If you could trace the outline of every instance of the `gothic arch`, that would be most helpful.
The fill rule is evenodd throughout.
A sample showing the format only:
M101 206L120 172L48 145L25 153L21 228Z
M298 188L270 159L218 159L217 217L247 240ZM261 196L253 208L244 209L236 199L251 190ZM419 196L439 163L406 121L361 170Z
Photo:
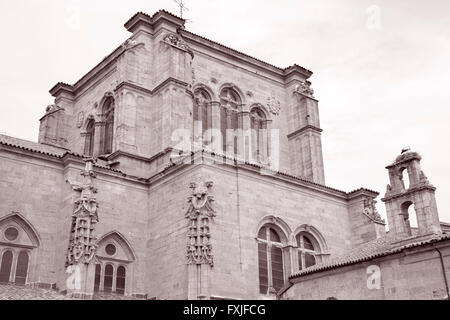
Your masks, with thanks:
M83 123L83 124L81 128L81 133L87 133L88 126L91 120L95 121L93 122L97 122L97 121L96 117L92 114L88 114Z
M105 93L101 99L98 105L101 109L100 108L100 112L103 112L103 110L105 103L109 100L107 99L111 99L115 102L116 100L115 95L111 92L109 91Z
M113 239L116 243L118 243L123 250L127 256L128 260L131 262L136 260L136 254L128 240L119 232L117 231L110 231L98 239L97 243L98 247L102 246L103 244L107 244L109 240Z
M244 105L246 104L246 100L244 92L236 85L233 83L225 83L221 85L218 91L219 95L218 94L218 98L220 101L220 96L223 90L227 89L231 89L235 91L238 95L241 101L241 104Z
M294 244L296 242L295 238L298 234L303 232L309 234L314 238L312 239L319 248L320 253L328 253L328 247L324 237L323 236L319 231L318 229L313 226L306 224L304 224L297 227L292 235L292 240Z
M7 215L1 218L0 219L0 227L1 227L10 223L14 223L21 227L23 231L27 234L29 238L32 243L32 246L36 248L40 246L41 241L41 237L39 235L37 231L29 221L19 213L18 212L14 212L12 213Z
M252 112L254 110L261 110L261 111L264 115L266 119L267 120L271 120L270 113L271 112L268 112L265 106L264 106L260 103L255 103L251 104L248 110L250 112Z
M286 245L292 243L291 238L292 231L286 222L280 218L276 217L272 215L269 215L262 218L257 227L254 234L257 235L261 228L266 225L272 226L278 233L281 238L282 243Z
M193 86L192 92L195 93L196 90L203 90L207 92L210 96L211 97L211 101L216 101L217 99L216 95L215 95L213 90L209 87L206 85L202 83L198 83Z

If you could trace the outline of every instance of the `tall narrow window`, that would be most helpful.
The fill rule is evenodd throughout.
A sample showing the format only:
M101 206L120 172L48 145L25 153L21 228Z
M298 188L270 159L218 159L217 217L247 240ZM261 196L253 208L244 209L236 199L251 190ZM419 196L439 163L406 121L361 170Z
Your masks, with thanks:
M101 264L96 264L95 272L94 287L94 292L98 292L100 289L101 271Z
M417 228L417 216L415 210L414 204L410 201L407 201L401 205L401 215L403 216L404 232L405 232L407 236L409 236L413 235L412 230L413 228Z
M253 108L250 113L250 117L252 133L251 149L252 151L252 158L257 161L262 162L266 161L268 147L267 130L267 121L266 117L264 113L261 109L257 108Z
M104 105L103 108L103 113L105 121L105 126L103 138L103 154L109 154L112 152L113 146L113 142L114 120L114 99L111 97L106 100Z
M236 91L230 88L226 88L222 90L220 96L221 110L220 114L221 130L223 141L223 151L226 152L232 151L236 156L238 148L238 138L235 134L236 132L235 130L239 128L239 117L238 115L240 111L242 103L240 98ZM227 130L231 130L229 136L227 136Z
M29 258L27 253L23 251L21 252L20 252L18 257L16 271L15 279L15 283L20 284L25 284L26 282L27 275L28 271L28 266Z
M198 135L201 131L202 137L202 143L204 146L205 142L205 131L212 128L212 118L211 101L211 97L207 91L203 89L197 89L194 94L195 95L194 116L194 124L198 125L201 124L202 130L199 132L194 132Z
M126 270L124 266L119 266L117 270L116 285L116 293L121 294L123 295L125 291L125 284L126 274Z
M266 226L261 228L258 234L257 240L258 244L258 261L259 269L260 293L265 294L269 293L273 289L278 292L284 285L284 270L282 244L279 234L272 227Z
M113 278L113 274L114 270L112 265L108 264L105 268L104 283L104 291L107 292L112 292Z
M86 128L85 143L84 154L88 156L93 156L94 146L95 127L95 123L94 119L90 119L88 123Z
M296 237L298 248L298 259L299 269L302 270L306 268L310 267L316 264L316 260L317 250L313 243L312 238L309 234L300 233Z
M6 283L10 281L10 277L12 265L13 256L12 252L8 250L3 253L1 261L0 272L0 283Z

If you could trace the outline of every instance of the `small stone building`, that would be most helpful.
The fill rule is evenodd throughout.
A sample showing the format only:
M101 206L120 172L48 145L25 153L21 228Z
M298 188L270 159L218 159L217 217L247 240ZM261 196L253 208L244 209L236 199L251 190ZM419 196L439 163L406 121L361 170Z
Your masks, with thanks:
M144 299L217 299L438 298L447 296L443 271L448 270L447 225L439 222L433 187L420 169L418 153L404 152L389 168L390 186L383 200L386 204L390 231L386 235L385 224L374 207L377 192L363 188L348 193L325 185L318 103L309 80L312 72L298 65L280 68L185 30L184 20L165 11L159 11L152 16L137 12L125 25L132 36L74 84L58 83L49 91L56 99L41 119L38 143L0 135L0 282L15 286L52 288L71 297L100 298L111 295ZM409 227L408 209L413 203L417 213L418 229ZM412 185L406 190L401 178L406 168ZM375 283L367 288L368 278ZM366 265L372 266L368 275Z

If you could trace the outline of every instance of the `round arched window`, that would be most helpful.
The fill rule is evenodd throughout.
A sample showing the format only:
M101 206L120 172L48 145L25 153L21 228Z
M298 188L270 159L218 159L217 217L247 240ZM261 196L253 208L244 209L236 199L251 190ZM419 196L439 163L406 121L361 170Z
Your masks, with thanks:
M112 244L108 244L105 248L106 253L111 256L112 256L116 253L117 249L116 251L116 246Z
M311 235L304 233L299 233L296 237L298 248L298 257L299 269L302 270L309 267L313 266L317 263L316 258L318 252L318 248L314 244L313 238Z
M19 232L16 228L12 227L8 227L5 231L4 233L5 237L7 240L12 241L16 240L18 238Z

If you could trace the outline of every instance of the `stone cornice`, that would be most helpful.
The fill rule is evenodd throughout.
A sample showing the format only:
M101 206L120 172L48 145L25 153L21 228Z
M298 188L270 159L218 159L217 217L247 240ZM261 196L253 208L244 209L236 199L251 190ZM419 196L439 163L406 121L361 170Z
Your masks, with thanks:
M115 87L113 91L116 93L121 89L123 88L130 89L135 90L133 91L143 92L150 95L153 95L153 91L144 87L137 85L127 81L123 81Z
M167 11L164 10L160 10L153 15L154 16L150 16L142 12L138 12L125 23L124 26L129 32L134 32L137 28L137 27L141 25L145 25L149 29L153 29L163 22L171 24L178 28L184 28L185 20L174 15Z
M176 163L172 163L149 178L137 177L109 167L98 164L94 165L95 171L101 173L141 184L151 185L160 179L165 177L184 168L194 166L191 164L186 164L182 159ZM78 165L82 167L86 158L82 155L71 152L65 152L63 151L59 154L54 154L21 147L0 142L0 150L9 151L15 153L24 153L36 158L40 158L44 160L55 159L51 161L60 164L64 167L71 163ZM281 181L289 182L324 194L333 196L347 201L349 197L349 193L323 185L282 172L275 172L271 177ZM260 175L261 166L249 163L238 163L237 160L214 154L203 151L200 151L189 156L193 162L196 157L207 158L211 160L215 157L219 157L231 163L227 164L246 171L256 173ZM144 161L149 163L173 151L173 148L168 148L149 158L130 154L122 151L118 151L109 156L107 160L112 160L121 155L131 157L137 160ZM367 189L362 189L371 192L376 193Z
M55 86L50 89L50 94L55 97L61 94L61 93L65 93L69 95L73 95L74 93L74 86L71 85L66 83L60 82L58 82Z
M316 127L312 125L306 125L306 126L295 131L287 135L287 138L290 139L297 136L298 135L305 131L314 131L320 133L324 131L320 128Z
M169 77L158 85L152 90L152 94L155 94L160 90L170 83L175 83L182 86L187 88L188 86L189 85L185 82L171 77Z
M352 200L356 198L360 198L363 197L368 196L372 198L376 198L379 194L380 193L369 189L363 188L359 188L361 189L358 189L348 193L348 197L347 195L348 200Z
M201 36L185 30L179 30L180 33L188 43L194 43L203 47L205 47L212 52L215 52L228 57L235 61L239 61L243 63L251 66L260 70L263 70L271 74L280 78L284 81L288 81L290 76L298 75L302 78L307 79L313 75L312 71L295 64L286 68L280 68L236 50Z
M422 185L414 186L410 187L406 192L402 192L395 194L388 195L381 199L381 201L386 202L391 200L394 199L413 194L418 191L425 190L429 190L433 192L436 190L436 189L437 188L430 184L425 184L427 185Z

